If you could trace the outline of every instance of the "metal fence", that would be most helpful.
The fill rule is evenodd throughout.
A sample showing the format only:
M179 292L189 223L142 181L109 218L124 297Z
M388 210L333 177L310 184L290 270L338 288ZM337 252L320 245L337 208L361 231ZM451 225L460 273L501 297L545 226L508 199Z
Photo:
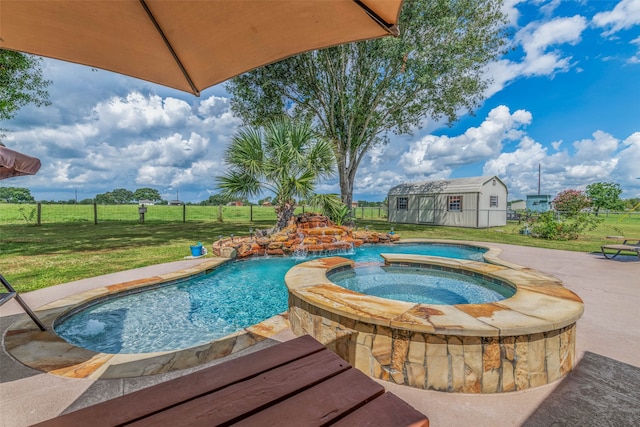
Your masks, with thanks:
M625 221L625 220L633 222L640 221L640 211L633 211L623 212L604 210L598 212L597 217L607 220L618 221ZM515 211L507 210L507 220L516 220L520 222L536 219L544 212L532 211ZM576 215L568 212L551 210L545 212L552 212L555 218L559 220L560 219ZM595 212L589 212L585 211L580 213L589 215L596 216Z
M85 204L56 204L38 203L36 204L0 204L0 224L13 224L24 223L36 225L67 222L95 224L112 221L148 223L161 222L216 221L249 222L265 220L275 221L276 217L274 207L266 206L225 206L177 205L173 206L163 205L138 205L134 204L120 205ZM357 219L387 219L387 207L360 207L352 209L352 216ZM301 206L296 209L295 214L316 210L308 206Z

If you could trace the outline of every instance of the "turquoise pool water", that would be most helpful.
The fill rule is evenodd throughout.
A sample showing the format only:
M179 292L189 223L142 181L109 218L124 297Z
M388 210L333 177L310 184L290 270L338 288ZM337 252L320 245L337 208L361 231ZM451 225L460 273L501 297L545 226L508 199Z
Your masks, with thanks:
M370 266L344 270L330 275L329 280L343 287L360 293L383 298L422 304L451 305L460 304L478 304L499 301L512 296L516 290L478 277L452 272L412 267L395 267Z
M220 338L262 321L287 310L287 291L284 281L285 274L294 265L307 259L271 257L228 263L209 274L178 283L123 296L114 297L90 306L56 323L54 327L57 334L74 345L103 353L140 353L175 350L191 347ZM465 259L482 260L483 249L464 246L429 244L398 244L394 245L368 245L340 255L358 262L382 262L380 253L397 253L430 255Z

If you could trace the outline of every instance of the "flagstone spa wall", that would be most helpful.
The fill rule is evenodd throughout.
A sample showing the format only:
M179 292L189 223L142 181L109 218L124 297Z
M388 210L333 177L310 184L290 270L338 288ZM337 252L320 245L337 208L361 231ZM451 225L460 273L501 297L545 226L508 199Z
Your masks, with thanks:
M421 333L381 326L342 317L310 305L294 297L290 301L289 319L295 335L308 334L316 338L359 370L372 377L417 388L451 392L476 393L496 393L522 390L543 385L559 379L571 371L575 360L575 324L553 331L528 335L497 337L477 337Z
M546 277L531 275L531 271L517 272L519 287L514 297L496 303L486 304L447 306L413 304L383 299L355 293L335 285L314 269L324 272L349 265L350 260L334 257L300 264L291 270L285 279L289 288L289 321L295 335L310 334L359 370L372 377L418 388L450 392L475 393L497 393L528 389L558 380L571 371L575 363L576 321L583 313L582 301L572 292L552 281L545 285ZM485 264L485 272L491 270L513 276L513 272L503 267ZM462 260L441 260L437 261L451 266ZM483 264L461 261L467 268L472 264ZM432 257L405 256L415 259ZM544 302L545 308L535 307ZM529 303L523 297L531 296Z

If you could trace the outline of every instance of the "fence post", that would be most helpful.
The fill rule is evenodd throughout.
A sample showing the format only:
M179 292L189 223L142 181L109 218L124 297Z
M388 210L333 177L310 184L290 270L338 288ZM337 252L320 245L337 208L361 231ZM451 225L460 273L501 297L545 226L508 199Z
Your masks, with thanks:
M186 223L186 204L184 204L182 205L183 209L182 215L183 217L183 223Z
M96 204L94 201L93 205L94 217L94 225L97 225L98 223L97 202Z
M253 222L253 205L250 205L250 221Z
M37 203L37 225L40 226L41 224L41 203Z

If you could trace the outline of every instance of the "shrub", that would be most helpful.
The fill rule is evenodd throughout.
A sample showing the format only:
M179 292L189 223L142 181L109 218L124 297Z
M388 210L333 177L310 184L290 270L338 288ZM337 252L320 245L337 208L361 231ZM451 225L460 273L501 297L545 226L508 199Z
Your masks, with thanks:
M584 213L579 213L573 216L561 218L557 217L552 211L542 213L536 218L532 222L529 229L532 236L550 240L574 240L578 239L579 235L586 230L594 230L603 220Z
M560 192L552 202L554 209L569 217L573 217L579 214L582 209L589 207L591 203L590 200L583 191L577 190L566 190L561 192Z

